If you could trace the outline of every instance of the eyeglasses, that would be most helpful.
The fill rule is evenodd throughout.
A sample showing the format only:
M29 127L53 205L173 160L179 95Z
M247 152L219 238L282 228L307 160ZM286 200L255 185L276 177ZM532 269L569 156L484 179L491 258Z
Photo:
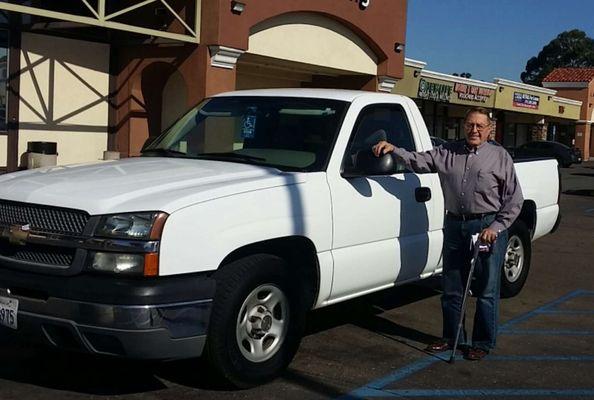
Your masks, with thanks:
M478 132L483 132L490 128L490 125L487 125L475 123L465 123L464 125L465 129L469 130L470 131L474 128L476 128Z

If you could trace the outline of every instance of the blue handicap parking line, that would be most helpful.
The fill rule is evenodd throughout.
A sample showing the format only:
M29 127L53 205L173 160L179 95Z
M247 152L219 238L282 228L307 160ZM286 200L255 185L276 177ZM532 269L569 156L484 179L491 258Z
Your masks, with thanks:
M525 335L572 336L594 336L594 331L582 330L552 329L522 329L514 328L514 326L540 315L589 315L594 314L594 310L571 310L557 309L557 307L573 299L588 296L594 296L594 291L577 290L570 293L518 317L512 319L500 326L499 333L505 335Z
M594 388L590 389L490 389L483 388L477 389L387 389L386 387L408 377L413 374L422 370L439 361L447 361L450 352L446 352L427 357L395 371L391 374L374 381L339 398L339 400L350 400L372 398L405 397L459 397L470 396L474 397L487 396L563 396L569 397L580 396L594 396ZM584 355L577 356L549 355L523 355L519 356L509 355L489 355L484 358L489 361L518 362L594 362L594 356Z
M545 310L540 312L540 314L545 314L564 315L594 315L594 310L590 311L588 310Z
M594 331L568 330L561 329L555 330L531 329L509 329L504 331L500 332L501 335L534 335L557 336L594 336Z
M360 399L377 397L384 398L396 397L401 398L430 397L444 397L448 398L455 397L520 397L571 397L589 397L594 396L594 389L438 389L434 390L414 389L404 389L400 390L385 390L381 391L373 390L362 392L360 396L350 397L345 397L345 399Z
M532 318L540 314L546 313L552 310L556 307L572 299L577 297L594 295L594 291L576 290L565 295L557 299L524 314L512 319L501 325L499 331L502 332L512 327L513 326Z
M439 361L443 361L444 360L436 356L435 357L431 356L432 357L427 357L411 364L395 371L395 372L377 380L371 382L366 385L365 388L372 389L381 389L388 385L401 380L421 370L422 370Z
M489 389L485 388L469 389L387 389L387 386L391 385L427 368L440 361L448 361L450 352L446 352L423 358L369 383L339 398L343 400L349 400L371 398L385 398L398 397L403 398L426 397L481 397L485 396L496 397L532 397L536 396L545 397L594 397L594 388L576 389ZM577 315L588 314L594 314L594 311L582 310L560 310L555 308L572 299L584 296L594 296L594 291L576 290L535 309L508 321L500 326L499 333L509 335L547 335L554 336L559 335L594 336L594 331L572 330L560 330L519 329L513 327L518 324L540 315L573 314ZM488 355L484 360L493 361L509 361L532 362L545 361L594 362L594 356L585 355L577 356L571 356L525 355L521 356L507 355Z

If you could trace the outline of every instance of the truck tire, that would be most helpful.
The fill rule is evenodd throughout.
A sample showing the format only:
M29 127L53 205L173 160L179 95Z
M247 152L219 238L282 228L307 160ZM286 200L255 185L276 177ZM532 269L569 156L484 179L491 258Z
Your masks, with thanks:
M303 294L300 279L292 274L284 260L276 256L257 254L233 262L223 267L214 274L217 286L210 322L206 347L206 356L220 377L237 388L248 388L271 380L280 374L292 360L299 346L305 323L305 308L302 303Z
M520 221L516 221L508 230L508 241L502 266L501 283L501 298L508 298L513 297L520 293L526 281L529 272L531 257L531 242L529 232L524 222Z

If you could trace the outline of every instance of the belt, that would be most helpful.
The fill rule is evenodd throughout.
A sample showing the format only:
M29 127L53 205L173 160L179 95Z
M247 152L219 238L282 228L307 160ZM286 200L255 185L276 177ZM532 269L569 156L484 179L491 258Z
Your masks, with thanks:
M447 212L446 216L451 219L465 221L478 219L482 219L484 217L494 215L497 213L495 212L484 213L472 214L457 214L449 212Z

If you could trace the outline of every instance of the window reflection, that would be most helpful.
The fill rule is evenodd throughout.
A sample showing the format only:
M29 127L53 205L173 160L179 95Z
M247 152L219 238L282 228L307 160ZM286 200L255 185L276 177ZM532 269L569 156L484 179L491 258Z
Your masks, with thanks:
M7 112L7 91L8 69L8 30L0 30L0 130L6 130Z

